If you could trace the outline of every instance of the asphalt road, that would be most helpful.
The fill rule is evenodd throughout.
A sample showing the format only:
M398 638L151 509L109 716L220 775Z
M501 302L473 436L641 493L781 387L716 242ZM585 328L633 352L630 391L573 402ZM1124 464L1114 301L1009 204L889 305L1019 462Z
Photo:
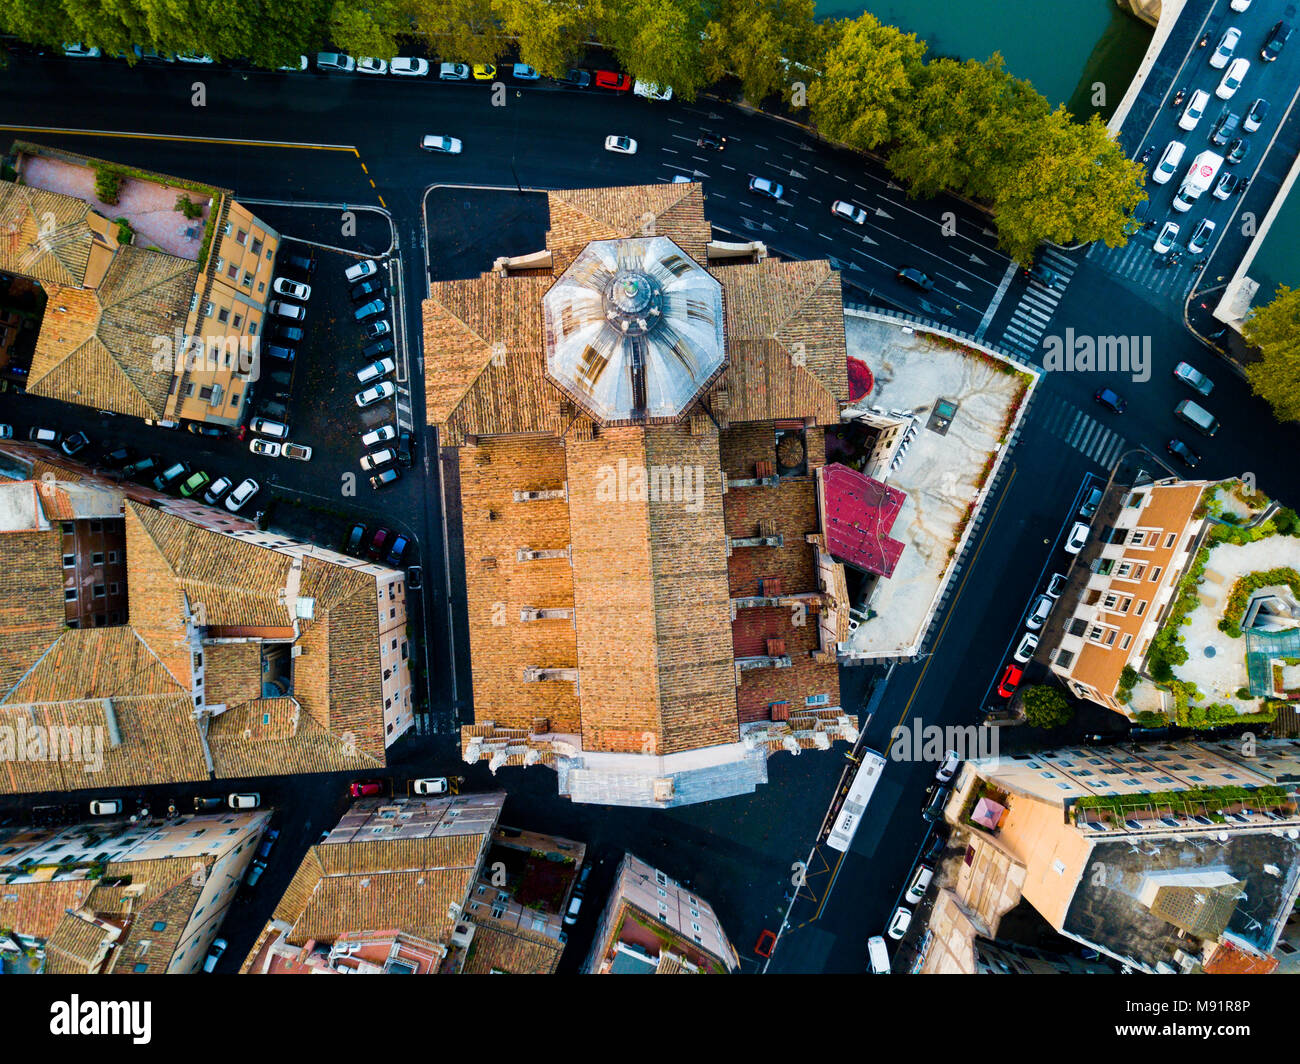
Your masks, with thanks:
M488 85L145 67L129 70L115 62L17 58L0 75L0 120L18 136L235 187L241 197L381 205L391 212L407 290L406 337L416 352L425 255L438 256L437 276L472 275L497 253L535 250L501 240L500 213L432 206L422 220L425 190L433 183L543 188L670 180L678 172L703 180L714 226L795 257L830 257L843 268L849 298L921 314L920 295L893 280L899 266L914 265L936 278L932 301L944 323L1032 353L1044 335L1137 336L1150 346L1149 380L1113 372L1048 372L949 608L941 617L924 658L897 669L867 732L867 744L885 750L894 723L919 718L924 724L972 724L1086 474L1103 475L1115 457L1144 446L1163 459L1165 441L1179 435L1205 455L1199 472L1218 477L1253 471L1263 491L1285 491L1294 481L1297 427L1280 427L1228 368L1185 332L1178 303L1160 298L1079 252L1056 254L1067 282L1048 291L1024 278L997 252L984 215L952 198L910 202L874 162L820 144L789 125L718 103L661 104L587 91L509 85L499 108ZM615 855L623 846L691 881L713 902L743 955L761 929L778 927L793 863L806 854L843 763L837 753L770 760L771 782L754 796L664 813L573 806L556 796L549 772L505 770L492 782L481 765L467 771L471 786L506 786L510 823L573 835ZM918 808L933 765L892 761L853 848L838 869L812 867L773 967L788 970L862 971L867 937L882 930L925 834ZM1214 440L1193 439L1171 409L1189 394L1169 373L1184 358L1210 374L1218 386L1207 404L1224 425ZM427 587L444 587L436 463L430 463L422 494L403 502L406 520L422 525ZM84 413L23 396L28 418L76 427ZM418 138L429 131L459 136L466 146L460 157L421 154ZM755 198L745 190L750 175L770 176L788 189L779 203ZM863 206L872 215L862 228L831 218L830 203L838 197ZM415 737L394 749L395 762L424 765L434 739ZM1129 398L1125 415L1106 413L1091 397L1104 384ZM608 132L637 138L637 155L615 157L600 148ZM868 679L863 670L844 669L844 704L853 708ZM435 711L453 712L447 675L436 664ZM694 142L705 131L728 136L725 153L701 152ZM525 196L508 228L521 239L533 231ZM422 373L412 364L411 404L422 422ZM446 629L430 633L442 663L451 655ZM1022 727L1004 740L1017 745L1045 741ZM100 131L94 135L17 130L19 126ZM206 87L206 107L190 103L196 80ZM305 817L297 798L288 798L285 817ZM463 630L456 630L456 661L464 662ZM267 146L264 141L294 141L315 147ZM463 671L458 702L469 706Z

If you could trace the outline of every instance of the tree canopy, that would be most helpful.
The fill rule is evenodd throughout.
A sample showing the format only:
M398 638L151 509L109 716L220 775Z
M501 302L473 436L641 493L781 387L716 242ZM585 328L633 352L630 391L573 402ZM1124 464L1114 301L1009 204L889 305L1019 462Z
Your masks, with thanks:
M1246 366L1246 375L1254 393L1270 404L1276 417L1283 421L1300 421L1300 291L1279 285L1272 301L1253 310L1243 324L1242 333L1247 342L1260 351L1261 359Z
M1061 726L1073 719L1074 709L1058 688L1044 685L1036 685L1025 688L1022 692L1021 699L1027 723L1035 727L1049 729Z

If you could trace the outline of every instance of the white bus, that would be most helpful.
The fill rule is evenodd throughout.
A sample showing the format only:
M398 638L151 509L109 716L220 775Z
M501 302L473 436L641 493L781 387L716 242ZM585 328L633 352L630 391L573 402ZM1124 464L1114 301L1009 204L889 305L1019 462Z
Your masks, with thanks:
M827 838L827 846L844 853L851 843L886 764L885 756L876 751L864 748L861 761L839 813Z

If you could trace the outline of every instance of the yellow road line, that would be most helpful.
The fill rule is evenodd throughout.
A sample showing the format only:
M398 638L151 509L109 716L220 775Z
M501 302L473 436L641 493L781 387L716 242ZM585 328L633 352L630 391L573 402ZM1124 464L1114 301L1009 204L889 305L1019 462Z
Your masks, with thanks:
M135 139L238 146L290 148L331 151L350 151L359 158L359 153L356 148L350 145L314 144L316 143L244 140L224 138L187 136L147 133L14 125L0 125L0 130L20 132L37 132L96 137L124 139Z

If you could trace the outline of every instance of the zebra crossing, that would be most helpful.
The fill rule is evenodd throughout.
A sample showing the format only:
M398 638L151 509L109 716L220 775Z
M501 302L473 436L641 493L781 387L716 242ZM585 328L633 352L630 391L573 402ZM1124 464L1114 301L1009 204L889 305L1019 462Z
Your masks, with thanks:
M1045 248L1037 260L1062 279L1059 286L1050 286L1032 278L1003 331L999 345L1011 348L1033 363L1040 361L1041 347L1039 342L1051 319L1077 266L1076 262L1052 248Z
M1054 396L1044 400L1039 421L1042 428L1105 468L1111 468L1122 453L1130 447L1127 440L1095 418L1062 399Z
M1155 230L1136 233L1123 247L1109 248L1099 241L1087 253L1088 260L1116 278L1129 282L1134 288L1176 300L1186 300L1199 273L1187 260L1176 266L1168 267L1160 264L1168 257L1154 254L1151 250L1155 240Z

